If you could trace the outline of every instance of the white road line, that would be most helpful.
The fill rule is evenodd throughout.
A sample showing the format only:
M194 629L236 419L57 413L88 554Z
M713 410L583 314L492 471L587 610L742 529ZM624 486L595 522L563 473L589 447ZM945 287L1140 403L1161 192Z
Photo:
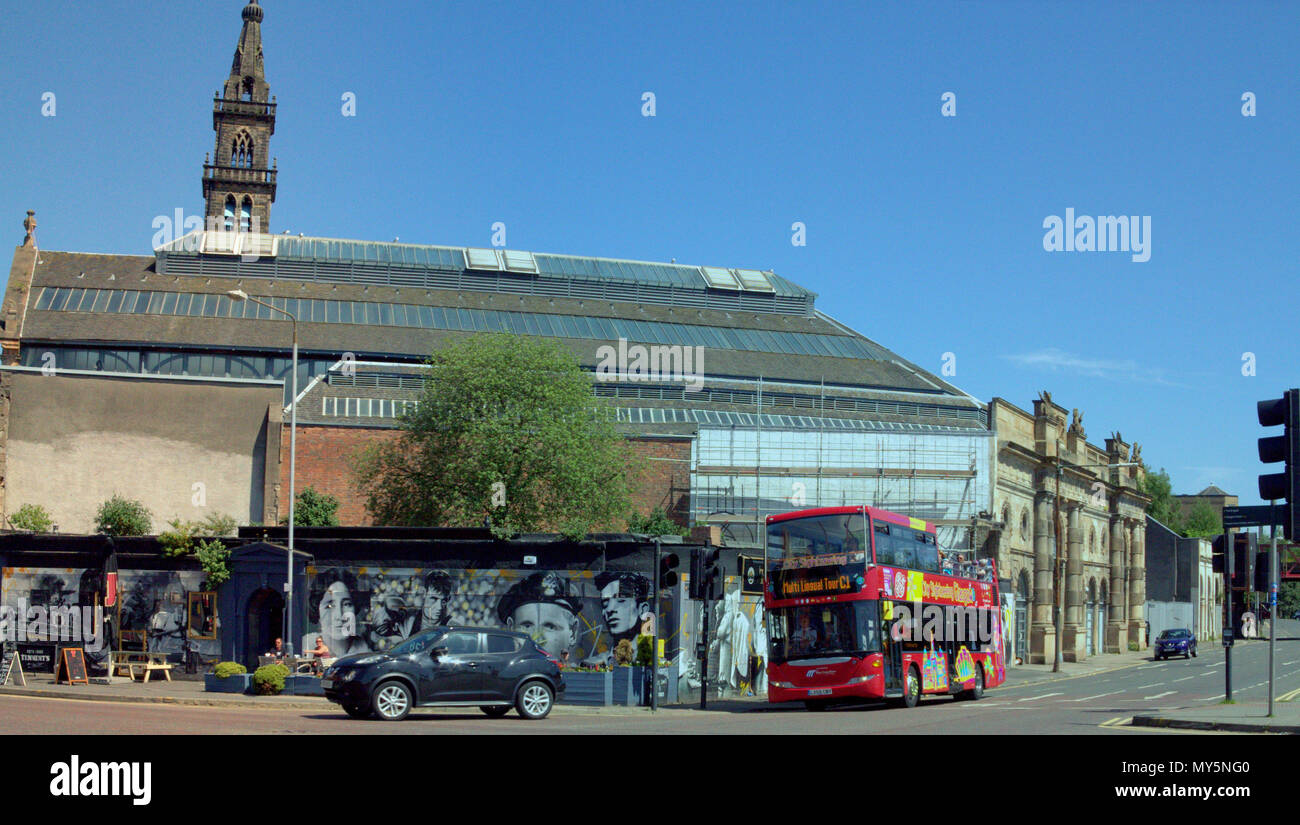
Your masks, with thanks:
M1221 696L1212 696L1208 697L1197 698L1193 701L1206 701L1221 700Z
M1159 686L1163 685L1163 681L1162 683L1154 683L1147 685L1137 687L1138 690L1155 686Z
M1075 702L1079 702L1086 701L1116 694L1124 692L1122 691L1115 691L1077 699L1065 700L1062 701Z
M1039 699L1046 698L1053 696L1064 695L1062 692L1055 692L1032 697L1028 697L1017 700L1023 702L1027 701L1031 701Z
M1293 661L1281 663L1285 666L1296 664L1298 660L1297 661Z
M1173 680L1173 683L1189 680L1197 677L1194 676L1190 676L1179 679Z
M1151 696L1143 697L1144 701L1156 699L1176 693L1176 691L1169 691L1164 692Z

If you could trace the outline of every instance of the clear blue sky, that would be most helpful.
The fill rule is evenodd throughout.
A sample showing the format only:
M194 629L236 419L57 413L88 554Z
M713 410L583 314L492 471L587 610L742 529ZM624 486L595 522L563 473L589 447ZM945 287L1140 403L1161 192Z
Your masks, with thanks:
M273 149L281 170L271 229L338 237L487 246L493 221L504 221L510 248L771 269L819 293L818 307L936 373L946 351L956 355L954 383L983 400L999 395L1025 408L1043 388L1067 408L1080 407L1095 444L1117 428L1186 493L1213 483L1256 503L1256 402L1300 383L1295 330L1300 189L1300 3L880 3L876 4L320 2L264 0L266 70L280 107ZM197 3L45 0L6 11L5 82L0 88L0 142L6 147L0 213L17 243L24 209L37 209L43 249L148 254L158 215L201 214L200 166L213 141L209 99L228 73L244 0ZM1080 215L1151 216L1151 258L1142 264L1121 253L1045 252L1043 220L1071 207ZM957 94L957 117L941 117L941 94ZM795 220L807 224L807 246L790 243ZM356 118L341 116L343 93L356 94ZM42 94L55 92L56 116L42 117ZM656 95L656 117L640 115L645 91ZM1257 117L1241 116L1246 91L1256 94ZM1257 376L1241 375L1246 351L1255 355Z

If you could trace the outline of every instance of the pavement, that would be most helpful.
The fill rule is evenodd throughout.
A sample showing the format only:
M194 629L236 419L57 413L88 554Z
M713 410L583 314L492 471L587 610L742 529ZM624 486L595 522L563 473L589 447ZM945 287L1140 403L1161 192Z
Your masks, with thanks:
M138 683L120 676L109 683L102 678L93 679L90 685L56 684L50 674L27 675L27 686L0 686L0 695L133 703L150 703L220 708L267 709L306 711L333 709L324 697L298 696L256 696L205 692L202 679L186 678ZM1133 716L1129 725L1135 728L1159 728L1212 731L1300 733L1300 689L1278 695L1273 718L1267 716L1267 704L1256 701L1154 710ZM1150 650L1117 654L1102 654L1080 662L1063 662L1059 672L1054 672L1051 665L1024 665L1008 667L1005 688L1016 688L1089 677L1152 664ZM709 698L707 709L727 713L777 712L801 709L803 704L773 704L760 697ZM602 712L627 713L628 707L595 708L561 704L566 710L598 714Z

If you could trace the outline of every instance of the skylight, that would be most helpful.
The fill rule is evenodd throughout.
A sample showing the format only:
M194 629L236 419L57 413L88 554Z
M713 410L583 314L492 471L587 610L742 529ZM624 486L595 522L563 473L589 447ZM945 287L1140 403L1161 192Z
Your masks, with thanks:
M701 266L700 271L710 287L736 290L741 288L740 284L729 269L720 267Z

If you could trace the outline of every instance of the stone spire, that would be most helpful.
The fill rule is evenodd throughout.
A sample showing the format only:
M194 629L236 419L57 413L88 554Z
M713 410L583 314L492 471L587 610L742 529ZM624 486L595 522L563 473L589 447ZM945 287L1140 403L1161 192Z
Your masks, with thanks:
M210 164L205 159L203 181L206 228L269 233L270 206L275 201L277 172L270 160L269 142L275 128L276 104L265 78L261 28L264 12L256 0L251 0L242 12L243 25L230 72L223 89L213 100L213 127L216 132L216 143Z

